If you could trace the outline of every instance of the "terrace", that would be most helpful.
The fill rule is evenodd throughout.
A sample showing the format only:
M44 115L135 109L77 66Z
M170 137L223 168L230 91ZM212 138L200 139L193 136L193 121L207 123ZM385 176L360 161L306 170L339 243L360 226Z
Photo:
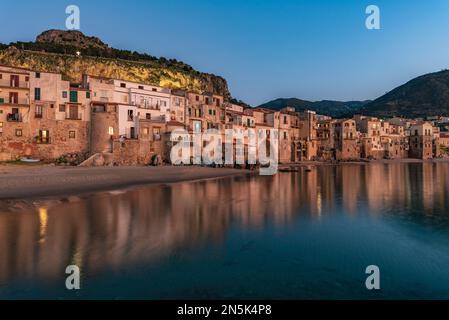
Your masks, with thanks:
M27 81L16 81L8 79L0 79L0 87L7 88L27 89L29 89L29 82Z
M6 118L7 122L20 122L24 121L22 119L22 115L19 113L8 113Z

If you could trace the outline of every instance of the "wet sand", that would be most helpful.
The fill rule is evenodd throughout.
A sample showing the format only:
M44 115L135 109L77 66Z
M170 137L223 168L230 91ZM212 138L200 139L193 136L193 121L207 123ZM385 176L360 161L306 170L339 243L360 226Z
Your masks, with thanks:
M0 165L0 200L46 197L65 195L75 195L100 191L116 190L137 185L172 183L224 177L239 175L249 175L251 171L225 168L212 168L191 166L187 167L174 167L170 166L156 167L60 167L49 165Z

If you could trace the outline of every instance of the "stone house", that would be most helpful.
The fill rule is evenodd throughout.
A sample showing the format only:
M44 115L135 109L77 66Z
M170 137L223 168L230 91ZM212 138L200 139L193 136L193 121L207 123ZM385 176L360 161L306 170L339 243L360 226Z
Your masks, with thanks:
M410 134L409 140L410 146L409 156L412 158L422 159L424 160L433 158L433 130L432 125L428 122L420 121L411 125L409 130Z
M336 160L353 160L360 159L360 148L358 138L360 137L356 128L356 123L354 119L343 119L335 121L335 138L336 156Z

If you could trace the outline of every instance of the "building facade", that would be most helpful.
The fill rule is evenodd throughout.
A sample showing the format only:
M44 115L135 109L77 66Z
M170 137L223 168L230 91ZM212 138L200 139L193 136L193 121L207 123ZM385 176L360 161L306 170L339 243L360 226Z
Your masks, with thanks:
M89 163L127 165L170 162L170 151L177 142L171 140L171 133L175 130L182 130L203 137L206 130L215 129L219 134L219 142L224 153L227 139L224 129L232 129L234 133L232 144L233 159L242 154L247 162L249 150L271 155L270 144L259 146L260 133L264 134L269 142L276 142L278 148L276 156L280 163L295 163L303 161L346 161L362 159L397 159L406 158L429 159L440 156L441 148L449 144L447 136L440 133L440 128L429 122L398 118L386 120L358 115L350 119L334 119L308 111L298 112L293 108L288 107L278 111L264 108L247 108L227 102L222 96L207 92L192 92L155 86L147 84L85 75L78 83L71 83L56 73L42 72L0 65L0 161L8 161L26 157L36 158L48 161L75 154L83 158L91 158ZM256 140L251 140L246 129L253 129L256 133ZM207 144L203 142L200 148L201 153Z

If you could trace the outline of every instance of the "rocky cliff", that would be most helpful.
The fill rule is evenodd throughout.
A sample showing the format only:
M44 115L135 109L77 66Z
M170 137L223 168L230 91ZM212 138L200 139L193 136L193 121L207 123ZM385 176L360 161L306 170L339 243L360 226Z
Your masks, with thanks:
M80 82L83 74L112 78L144 83L177 89L182 89L200 92L206 91L222 95L227 99L231 98L225 78L210 74L197 71L190 66L174 59L157 58L146 54L111 48L96 37L88 37L77 31L49 30L39 35L35 42L18 42L7 45L0 45L0 64L33 69L37 71L57 72L62 74L64 79L74 82Z

